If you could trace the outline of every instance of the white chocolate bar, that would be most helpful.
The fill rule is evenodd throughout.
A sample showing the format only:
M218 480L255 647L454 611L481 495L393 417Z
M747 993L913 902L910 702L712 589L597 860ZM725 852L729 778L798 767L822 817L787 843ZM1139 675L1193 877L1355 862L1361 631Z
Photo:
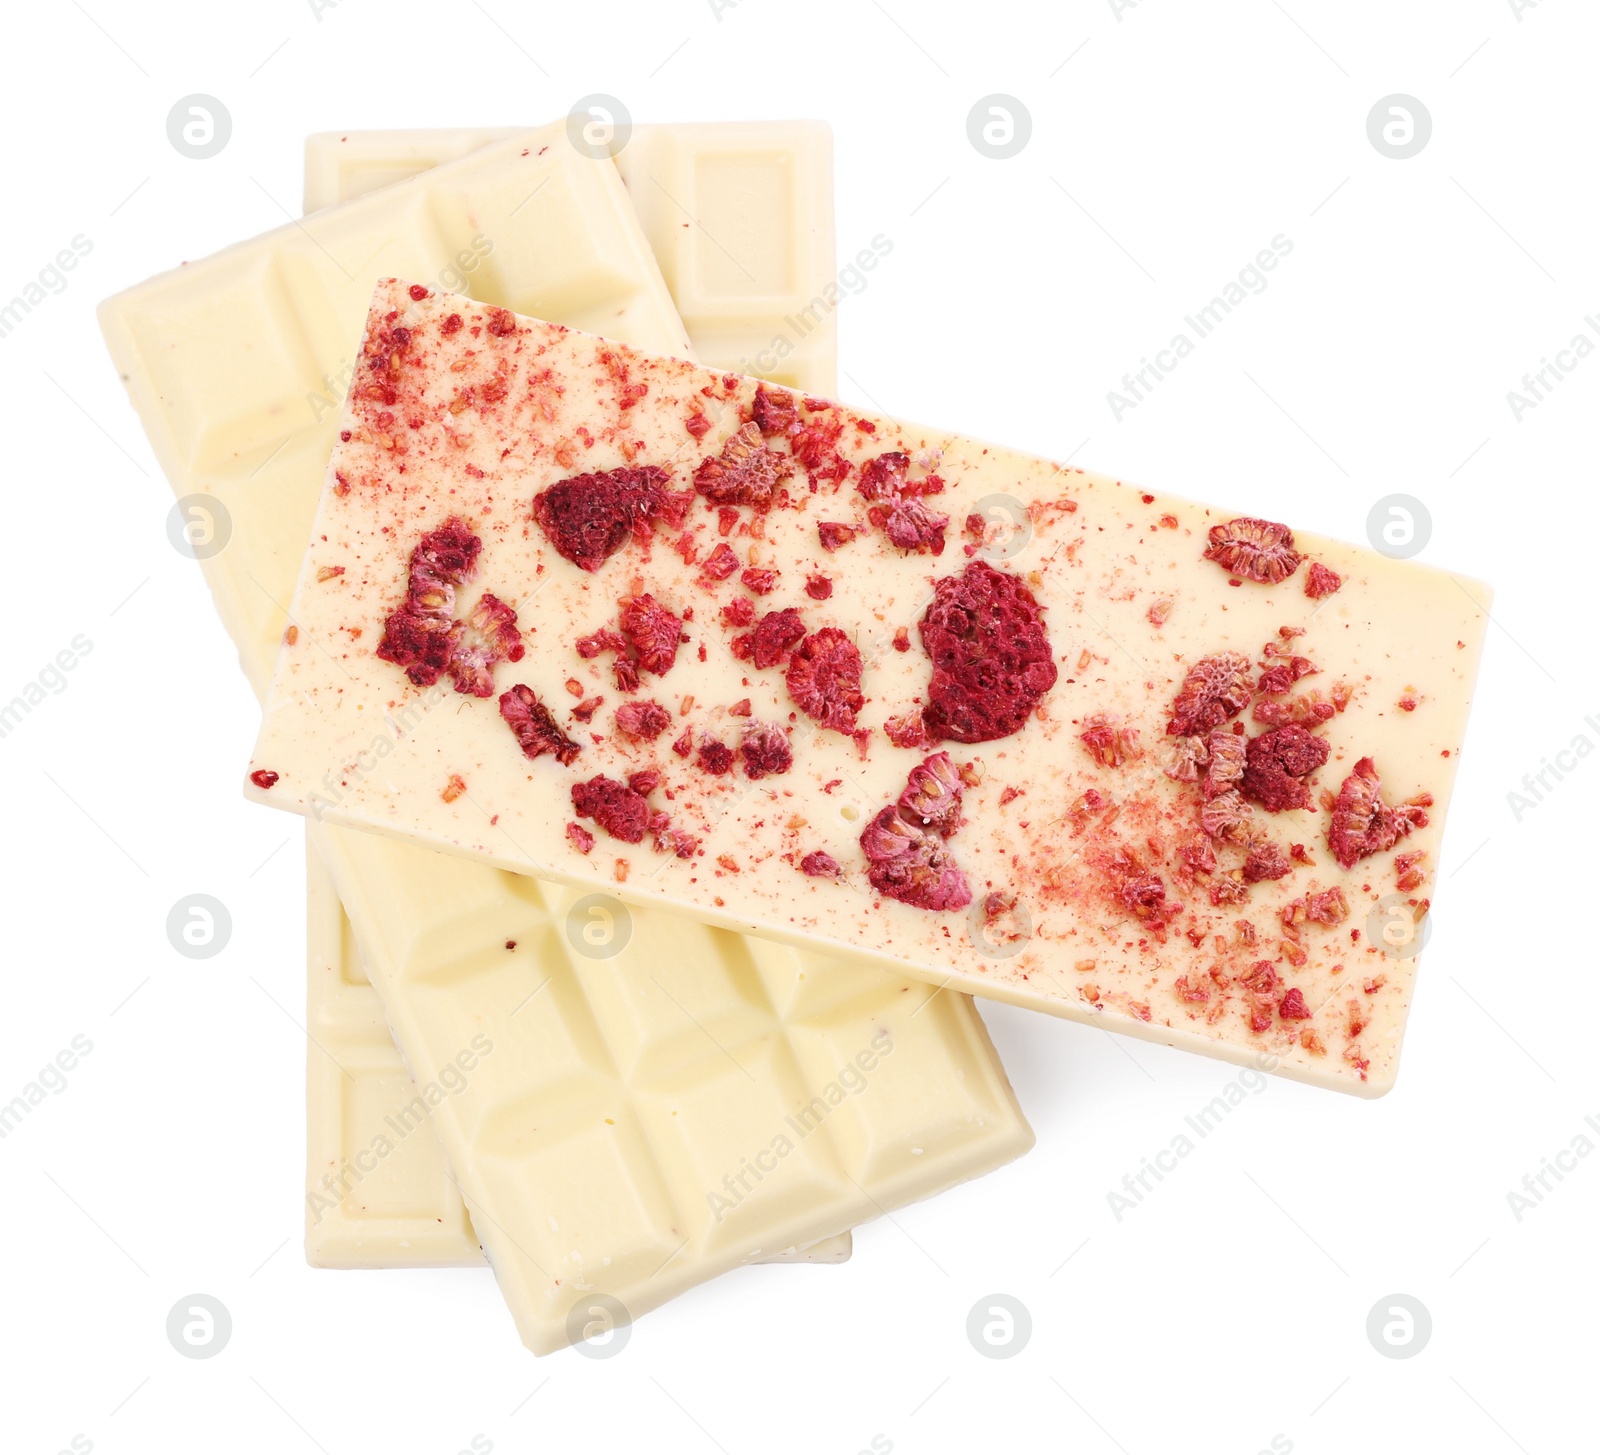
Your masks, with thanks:
M308 845L307 937L309 970L307 1092L308 1126L306 1246L308 1261L317 1267L481 1266L483 1253L431 1122L415 1115L417 1088L398 1052L331 878L314 846ZM796 1248L764 1254L762 1262L841 1263L851 1255L851 1236L847 1232Z
M758 387L434 294L415 302L393 281L376 294L363 375L350 399L294 604L300 639L282 650L247 792L260 801L821 950L836 950L959 988L1365 1094L1392 1086L1485 620L1484 589L1428 567L1283 529L966 439ZM467 534L483 543L458 611L484 590L523 612L526 656L487 667L486 701L431 680L399 636L428 604L411 566L427 532ZM369 397L372 378L395 382L408 427L385 431ZM763 618L753 638L728 622L729 611ZM931 630L950 691L917 638ZM939 555L931 517L950 519ZM658 706L659 736L637 713ZM1019 527L1002 544L995 516Z
M294 408L301 385L327 386L352 355L372 278L350 280L396 253L424 257L428 277L476 254L472 285L510 302L521 295L558 318L600 317L613 332L687 349L614 167L576 156L559 125L495 147L141 286L102 305L102 325L135 404L180 497L202 492L226 503L233 525L228 545L204 564L252 681L263 684L285 619L256 609L254 599L286 602L300 551L284 543L307 538L338 412ZM652 1146L628 1118L617 1158L598 1168L582 1146L548 1147L518 1181L516 1208L500 1209L498 1184L465 1200L529 1344L544 1351L568 1340L564 1311L536 1298L501 1229L525 1216L529 1194L561 1199L581 1182L598 1194L544 1251L570 1294L575 1269L613 1262L616 1273L596 1285L625 1291L633 1314L733 1265L835 1237L874 1208L929 1194L1017 1156L1032 1142L970 1000L941 995L941 1014L914 1016L848 1122L829 1130L841 1176L800 1186L783 1176L786 1197L745 1198L737 1215L676 1252L670 1270L637 1286L640 1238L653 1247L661 1232L635 1219L634 1189L653 1176L667 1179L675 1199L701 1174L691 1155L742 1128L740 1117L775 1100L801 1108L835 1081L810 1060L785 1076L756 1056L737 1087L705 1089L677 1120L678 1138ZM487 1013L469 968L485 956L516 972L533 978L551 944L550 907L514 876L327 828L316 836L394 1027L418 1024L400 1002L415 997L472 1021ZM518 1011L517 1035L560 1044L577 1016L590 1032L573 1050L594 1057L595 1075L618 1074L606 1048L638 1036L638 1008L598 998L586 1012L569 995L537 995ZM740 1021L752 993L737 942L717 940L719 959L685 968L665 955L655 979L711 1022ZM504 1057L466 1100L505 1138L543 1117L540 1063ZM813 988L850 1002L862 993L853 969L800 958L762 973L773 1014L807 1016ZM493 1169L481 1167L471 1119L430 1117L459 1178L464 1169L490 1183L519 1162L500 1141ZM400 1045L413 1071L442 1064L471 1045L437 1048L423 1033L450 1020L442 1014ZM703 932L659 916L633 916L639 946ZM865 1031L874 1013L838 1012L842 1032ZM519 1240L528 1249L557 1231L543 1227ZM649 1058L641 1076L672 1064L668 1056ZM469 981L440 998L438 984L463 976ZM673 1221L710 1218L710 1203ZM548 1103L558 1122L568 1103ZM506 939L524 947L513 962Z
M312 1038L307 1067L307 1257L317 1267L469 1265L482 1262L482 1253L431 1127L424 1126L398 1155L376 1160L365 1154L379 1135L394 1135L386 1119L410 1100L412 1086L320 859L308 846L308 1015ZM772 181L750 190L793 189L789 238L769 237L751 259L751 267L770 257L799 260L809 295L821 295L832 279L831 161L827 129L822 123L663 124L636 129L631 152L646 156L669 140L678 154L690 153L692 175L726 176L730 157L758 155ZM306 139L306 212L355 199L512 135L507 131L440 130L423 132L322 133ZM789 361L782 379L812 393L831 393L835 386L834 331L824 343ZM842 1263L851 1255L851 1237L847 1233L761 1260ZM742 356L715 354L718 339L689 330L699 356L717 367L736 367ZM757 339L768 340L783 328L782 316L755 312L747 328ZM669 222L650 238L653 249L678 248L678 229ZM730 302L758 310L761 300L735 298ZM702 297L701 311L716 313Z
M836 391L837 299L833 234L830 128L820 121L637 125L615 159L698 358L709 367L755 375L814 394L831 395ZM307 137L304 206L308 213L396 182L507 137L506 130L447 130L324 132Z

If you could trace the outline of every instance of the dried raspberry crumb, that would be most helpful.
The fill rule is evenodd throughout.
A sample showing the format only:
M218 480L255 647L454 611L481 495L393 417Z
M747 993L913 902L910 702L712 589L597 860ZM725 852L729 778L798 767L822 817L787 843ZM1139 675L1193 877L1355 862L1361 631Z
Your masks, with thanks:
M729 506L725 506L717 508L718 526L718 534L723 537L729 536L739 524L741 517L739 510L735 507Z
M1304 590L1307 597L1314 599L1321 599L1338 591L1343 584L1341 576L1320 562L1313 562L1309 568Z
M280 776L276 771L262 769L252 771L249 775L250 782L259 789L264 791L272 788L279 780Z
M1305 777L1327 762L1329 743L1292 723L1250 739L1247 750L1247 763L1241 783L1243 792L1271 812L1309 808L1313 804Z
M441 335L449 337L460 331L463 326L463 317L458 313L451 313L442 322L440 326Z
M466 789L465 781L457 774L451 774L447 780L445 786L441 791L441 797L445 803L453 802L463 795Z
M574 784L571 789L572 802L579 817L592 819L610 836L625 842L638 843L642 841L651 816L646 800L626 784L602 775L598 775L584 783Z
M755 595L769 594L774 588L780 573L777 569L748 567L741 572L740 579L742 584Z
M847 524L828 522L819 522L818 529L819 537L822 547L830 552L835 551L853 539L857 532L857 528Z
M934 666L924 716L931 738L973 743L1003 738L1019 730L1045 693L1055 684L1057 673L1038 603L1019 578L974 559L959 576L944 577L935 584L934 599L920 621L921 640Z
M831 855L823 851L815 851L803 857L800 863L801 871L808 876L838 878L842 877L843 869Z
M863 464L856 486L857 492L870 502L899 500L905 486L910 457L904 452L895 451L881 454Z
M930 910L958 909L971 902L971 891L964 874L953 862L944 843L958 825L963 786L948 753L937 753L913 770L897 803L883 807L861 835L860 843L868 863L869 879L874 888L902 902Z
M764 513L772 507L779 484L793 472L792 457L764 447L760 428L752 421L743 425L729 437L719 455L703 459L694 474L694 488L713 505L749 505Z
M593 572L632 537L643 543L649 538L652 522L659 518L681 526L681 504L669 496L667 471L657 466L622 467L607 472L582 474L559 482L538 493L533 500L533 516L556 551L583 570Z
M671 714L658 703L652 700L626 702L616 710L615 719L618 730L630 738L652 741L668 728L672 721Z
M777 665L788 651L805 637L805 629L797 610L793 608L786 608L779 611L768 612L761 618L750 638L751 659L756 667L764 669Z
M763 436L790 436L799 429L799 411L796 396L787 390L764 385L758 385L752 407L752 419Z
M646 796L660 786L662 774L657 769L646 769L631 773L627 781L630 789L641 796Z
M901 549L914 552L926 551L936 556L941 555L945 546L945 532L949 524L948 516L935 514L919 501L913 499L896 504L890 511L884 524L884 531L891 543Z
M712 581L724 581L739 567L738 559L726 542L720 542L702 567L702 576Z
M891 644L894 650L904 653L910 650L909 628L902 626L897 628L893 636Z
M845 733L855 732L855 716L865 701L859 687L862 667L859 650L843 632L835 628L823 628L804 639L792 653L786 674L787 685L795 704L825 728Z
M565 834L570 844L580 853L587 854L592 850L595 842L594 836L580 825L575 822L570 822L566 825Z
M422 285L412 284L408 290L410 298L414 301L422 301L430 296L429 290Z
M697 440L701 439L712 427L711 420L697 407L688 417L685 423L686 430Z
M721 617L726 624L737 627L748 627L755 619L755 604L745 597L738 597L722 608Z
M740 751L746 776L754 781L770 775L779 775L789 772L793 762L793 753L787 736L780 724L751 721L745 725L741 738Z
M1288 990L1279 1003L1279 1015L1283 1020L1306 1019L1311 1018L1312 1012L1306 1003L1302 992L1297 986Z
M1167 725L1168 734L1186 737L1206 732L1238 714L1251 697L1251 660L1241 652L1225 651L1202 659L1186 675L1173 704L1172 716Z
M604 702L604 697L596 695L587 699L575 706L572 710L573 716L580 721L586 723L590 722Z
M1290 872L1290 862L1283 847L1263 834L1257 833L1249 842L1243 875L1246 882L1251 883L1281 879Z
M680 737L672 743L672 751L680 757L687 758L692 750L692 730L686 727Z
M833 582L831 578L820 574L813 574L808 576L804 592L811 598L820 601L829 599L832 595L833 589Z
M1427 817L1420 807L1407 804L1396 807L1386 804L1381 797L1381 782L1371 756L1358 761L1352 773L1346 777L1332 807L1328 835L1329 848L1343 868L1349 869L1363 857L1386 850L1417 827L1427 825Z
M605 651L622 652L626 650L626 644L622 637L610 628L601 628L588 635L578 639L575 645L579 656L586 660L592 660Z
M499 711L529 759L535 759L545 753L552 753L562 765L570 765L580 753L580 745L568 737L558 726L549 710L526 685L515 684L499 698Z
M1142 754L1138 743L1138 729L1124 724L1118 714L1094 714L1084 719L1084 730L1078 735L1093 759L1104 767L1121 767L1125 762Z
M639 668L656 676L662 676L673 666L682 633L682 620L657 602L652 595L647 593L624 601L621 613L622 634L632 648Z
M706 735L702 740L696 756L697 765L703 770L715 776L726 774L731 768L734 761L734 751L725 744Z
M1209 546L1203 557L1216 562L1233 575L1264 584L1276 584L1293 573L1302 558L1294 549L1293 537L1288 527L1257 518L1240 517L1221 525L1213 526L1209 533Z
M920 710L914 708L905 714L888 719L884 725L884 732L893 745L901 748L914 749L924 748L930 745L925 725Z

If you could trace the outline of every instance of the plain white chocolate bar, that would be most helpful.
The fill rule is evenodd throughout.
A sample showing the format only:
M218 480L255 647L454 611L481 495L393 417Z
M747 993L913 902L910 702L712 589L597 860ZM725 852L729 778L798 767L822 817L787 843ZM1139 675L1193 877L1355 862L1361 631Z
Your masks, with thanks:
M636 125L615 160L698 358L709 367L759 376L812 394L831 395L836 389L838 279L835 270L832 194L831 131L824 122L763 122ZM511 133L493 129L325 132L307 138L304 206L307 213L374 191L503 139Z
M455 1180L450 1175L426 1100L418 1111L418 1089L398 1052L330 876L314 846L308 844L307 937L309 979L307 1089L308 1127L306 1246L308 1261L319 1267L482 1266L483 1253ZM841 1263L851 1255L851 1236L847 1232L800 1247L767 1252L761 1262Z
M853 953L884 968L1365 1095L1392 1086L1486 619L1485 589L1435 570L980 443L719 375L392 281L380 287L293 607L300 638L282 650L246 792L259 801L826 952ZM394 388L407 424L386 430L371 393Z
M287 602L297 563L286 542L307 539L339 411L315 407L338 376L349 376L372 278L355 285L359 270L397 253L423 256L428 276L469 270L474 288L568 319L599 318L612 333L686 351L672 308L613 165L575 154L560 125L503 143L146 284L103 304L101 318L114 358L177 493L227 507L232 536L203 563L253 683L265 683L276 642L298 631L253 604ZM459 1181L471 1173L465 1204L529 1345L544 1351L571 1337L564 1317L592 1271L598 1288L625 1290L633 1314L729 1267L841 1234L872 1202L925 1196L1019 1155L1032 1142L973 1006L964 996L940 996L940 1014L914 1016L862 1096L763 1198L747 1197L706 1236L685 1241L662 1276L638 1281L642 1246L654 1247L661 1231L638 1221L637 1189L654 1176L667 1181L676 1199L701 1173L685 1159L743 1128L747 1111L780 1100L799 1113L841 1082L839 1066L820 1079L815 1060L769 1068L762 1043L737 1088L706 1087L674 1120L678 1139L651 1144L634 1118L620 1118L616 1157L598 1167L586 1145L520 1147L517 1128L561 1122L571 1103L538 1063L504 1056L449 1115L428 1118ZM514 876L325 827L315 834L393 1028L417 1024L401 1002L452 981L446 1005L467 1019L516 1010L515 1036L561 1045L575 1022L589 1030L565 1062L580 1086L617 1072L611 1046L638 1037L638 1010L600 997L585 1011L570 996L535 994L544 953L555 954L550 907ZM654 979L710 1022L740 1022L751 995L739 942L718 939L715 959L686 968L667 955ZM529 1193L559 1200L580 1186L595 1197L559 1230L543 1227L517 1240L558 1270L541 1300L502 1229L525 1216ZM853 969L802 957L762 973L773 1015L814 987L839 986L834 1005L861 995ZM806 1183L796 1175L839 1140L842 1175L870 1174L841 1197L839 1177ZM398 1043L419 1086L444 1084L432 1041L407 1042ZM659 915L633 916L639 946L703 933ZM461 1105L493 1113L494 1166L482 1166ZM529 977L528 992L514 1009L473 999L514 972ZM710 1221L710 1201L674 1216L672 1227ZM911 1127L915 1146L887 1142L872 1127ZM846 1130L866 1115L866 1167ZM502 970L480 983L469 969L487 956ZM504 1210L496 1202L511 1177L518 1205ZM754 1177L736 1161L721 1176ZM698 1050L680 1050L685 1078ZM444 1060L473 1051L469 1035ZM652 1056L641 1075L674 1062Z
M482 1262L482 1252L430 1126L409 1139L404 1155L384 1157L380 1171L369 1151L377 1137L394 1133L387 1119L410 1099L410 1081L320 859L308 844L308 1004L306 1249L309 1262L326 1268L467 1265ZM746 265L759 272L780 264L798 268L806 297L822 296L833 279L830 146L827 127L815 122L660 124L636 129L633 141L644 157L668 145L721 214L745 197L784 192L789 237L767 232L744 255ZM511 136L509 131L436 130L423 132L321 133L306 140L305 211L347 202ZM703 291L694 298L697 315L719 319L714 336L688 327L697 354L714 367L738 367L742 353L716 354L729 308L740 310L744 335L765 341L781 333L791 309L736 288L731 297ZM835 331L830 329L815 346L786 361L778 378L813 393L832 393L836 379ZM848 1233L762 1261L844 1262L851 1253ZM680 249L680 229L669 222L648 235L653 250ZM731 197L715 194L723 177L736 184Z

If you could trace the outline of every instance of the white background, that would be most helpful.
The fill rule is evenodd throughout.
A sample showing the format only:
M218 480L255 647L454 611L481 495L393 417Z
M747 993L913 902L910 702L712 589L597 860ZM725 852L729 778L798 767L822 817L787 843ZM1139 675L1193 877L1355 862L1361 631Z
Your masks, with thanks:
M1518 822L1506 795L1579 734L1600 745L1594 645L1596 356L1518 423L1505 396L1600 310L1594 88L1600 17L1576 0L1339 0L944 5L690 0L569 6L383 3L138 4L92 0L8 11L4 97L11 202L0 238L0 299L18 291L80 232L94 249L0 346L6 441L0 699L9 699L79 632L94 649L0 747L6 899L0 1102L80 1033L95 1049L1 1147L0 1449L49 1455L80 1435L100 1451L438 1452L471 1448L704 1452L1026 1449L1145 1452L1554 1451L1592 1447L1600 1155L1585 1158L1518 1222L1506 1195L1600 1117L1592 884L1600 763L1591 756ZM238 796L257 714L195 566L167 544L168 493L98 339L94 303L160 269L277 225L299 204L302 135L323 128L542 123L597 90L622 97L637 120L823 116L835 128L840 256L885 232L895 250L842 312L842 396L1353 540L1380 495L1414 494L1434 519L1425 559L1495 583L1497 600L1398 1090L1373 1104L1272 1080L1120 1222L1106 1196L1239 1073L1220 1064L1004 1007L984 1012L1040 1143L1021 1163L860 1232L848 1266L743 1270L647 1317L617 1359L525 1354L485 1270L347 1273L308 1270L301 1259L304 1039L280 1008L304 1003L302 852L298 827ZM1280 232L1294 245L1269 282L1119 424L1106 395ZM182 960L165 939L167 908L196 889L231 907L234 940L214 961ZM217 1359L180 1359L163 1333L174 1300L200 1289L227 1303L235 1332ZM979 1358L963 1332L973 1302L995 1291L1021 1298L1033 1316L1029 1345L1007 1361ZM235 134L214 160L186 160L167 143L166 112L191 91L224 99ZM980 157L965 134L972 103L1000 91L1027 105L1033 138L1011 161ZM1424 1302L1434 1333L1414 1359L1380 1358L1364 1332L1370 1307L1397 1291ZM1422 99L1434 120L1429 146L1398 162L1368 142L1368 110L1396 91Z

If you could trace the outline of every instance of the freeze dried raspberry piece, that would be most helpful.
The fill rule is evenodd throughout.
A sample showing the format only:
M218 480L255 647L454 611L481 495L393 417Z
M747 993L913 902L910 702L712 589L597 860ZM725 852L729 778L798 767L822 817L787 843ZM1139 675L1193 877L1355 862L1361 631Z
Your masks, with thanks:
M995 740L1017 732L1058 677L1038 602L1019 578L974 559L959 576L948 576L935 583L934 599L920 621L920 636L933 668L924 719L931 738L973 743Z
M909 465L909 456L903 452L895 451L882 454L866 462L862 467L856 486L857 492L870 502L899 500L905 487Z
M849 474L850 465L838 453L838 443L845 423L831 407L811 408L817 402L808 400L806 417L801 427L792 437L791 447L794 457L806 471L813 485L822 480L841 481Z
M1312 802L1305 777L1327 762L1329 744L1300 726L1291 724L1251 738L1246 749L1247 761L1241 784L1243 792L1271 812L1309 808Z
M920 711L914 709L902 715L888 719L883 726L885 734L893 745L903 748L916 749L930 746L930 741Z
M559 727L549 710L525 684L515 684L499 698L499 709L502 717L517 739L526 757L536 759L546 753L552 753L562 765L571 765L581 750L580 745L567 736Z
M668 728L672 721L671 714L656 701L629 701L617 709L615 719L618 730L630 738L647 741L652 741Z
M1236 790L1227 790L1206 802L1201 811L1201 827L1209 838L1235 840L1241 836L1252 814L1250 806Z
M1209 763L1209 753L1205 738L1198 736L1185 736L1164 741L1159 749L1163 774L1176 781L1193 783L1200 781L1202 769Z
M595 842L594 836L580 825L574 822L569 822L566 826L565 835L571 845L580 853L587 854L592 850Z
M470 626L484 637L487 648L496 661L505 660L513 663L522 660L525 650L514 609L490 592L484 591L469 617Z
M786 674L786 680L792 698L801 709L825 728L848 734L855 731L855 716L865 701L859 687L862 667L859 650L843 632L835 628L823 628L804 639L792 653Z
M780 724L752 720L746 724L741 735L740 752L746 776L753 780L787 773L793 765L793 752L788 738Z
M1125 725L1118 714L1094 714L1085 718L1079 737L1095 761L1106 767L1119 767L1142 754L1138 744L1138 729Z
M389 616L385 623L384 634L376 650L377 657L403 668L408 679L416 686L432 686L447 669L459 634L459 625L437 615L417 613L403 607Z
M803 857L800 863L800 869L806 876L840 878L844 875L842 868L832 856L824 851L815 851Z
M656 676L663 676L674 664L682 632L682 620L647 593L624 600L621 613L621 632L631 648L639 668Z
M1320 562L1313 562L1309 568L1304 590L1306 596L1315 599L1321 599L1338 591L1343 583L1341 576Z
M793 473L793 458L764 446L760 427L753 421L744 424L729 437L719 455L705 457L697 468L694 477L694 489L713 505L749 505L761 513L771 509L779 484Z
M798 401L795 395L783 389L769 387L763 384L758 386L752 406L752 418L763 436L790 436L800 428Z
M1241 652L1225 651L1201 659L1186 675L1175 699L1167 729L1167 734L1184 737L1205 733L1238 714L1250 700L1252 688L1250 659Z
M1206 740L1206 768L1201 783L1202 796L1209 801L1238 788L1247 764L1247 740L1223 726L1211 730Z
M1283 847L1259 831L1249 840L1243 874L1245 882L1252 883L1283 878L1290 872L1291 866L1287 853Z
M659 466L623 467L606 472L587 473L558 482L534 496L532 513L556 552L586 571L595 572L605 560L622 548L631 537L646 541L657 517L681 524L682 510L665 489L670 475Z
M1381 782L1371 756L1358 761L1352 773L1345 778L1331 811L1328 838L1329 847L1340 864L1347 870L1364 857L1385 851L1416 828L1427 825L1427 816L1419 805L1389 806L1381 798Z
M750 625L755 621L755 605L748 598L738 597L722 608L721 617L727 625L743 628Z
M830 577L820 574L810 574L807 579L805 590L808 597L818 601L830 599L833 591L833 582Z
M805 628L795 607L764 613L751 636L751 659L756 667L764 669L777 665L788 651L805 637Z
M718 544L701 568L703 578L714 582L726 580L739 566L738 558L724 540Z
M1306 1003L1302 991L1296 987L1288 990L1279 1003L1279 1015L1282 1020L1307 1019L1312 1016L1312 1011Z
M942 554L945 546L945 532L949 524L949 516L936 515L917 499L901 501L891 510L884 524L884 531L891 543L901 549L913 552L925 551L937 556Z
M584 783L574 784L571 789L572 802L579 817L592 819L611 837L630 843L641 843L652 816L644 797L622 782L598 775Z
M594 632L578 639L575 646L580 657L586 660L592 660L605 651L622 652L626 650L626 643L619 634L610 628L599 628Z
M868 879L879 892L916 907L940 911L965 907L973 898L965 875L954 862L943 842L958 826L962 783L949 754L940 752L914 769L898 802L881 809L861 835L860 843L868 863Z
M744 569L740 576L741 584L755 595L769 595L775 587L780 571L772 568L760 568L751 566Z
M703 738L696 756L697 765L703 770L715 776L725 775L732 767L735 755L733 750L719 740L707 736Z
M1285 579L1295 571L1302 558L1294 549L1293 535L1287 526L1257 518L1241 517L1211 528L1208 547L1203 558L1215 561L1232 575L1264 584L1274 584Z
M819 539L822 547L830 552L835 551L852 540L857 533L857 528L847 524L831 522L819 522L818 527Z
M255 770L249 774L250 782L263 791L271 789L279 780L280 775L276 772L271 770Z
M450 615L454 607L454 588L472 579L475 574L482 543L459 518L451 517L444 525L425 534L412 553L409 568L408 605L418 611Z

